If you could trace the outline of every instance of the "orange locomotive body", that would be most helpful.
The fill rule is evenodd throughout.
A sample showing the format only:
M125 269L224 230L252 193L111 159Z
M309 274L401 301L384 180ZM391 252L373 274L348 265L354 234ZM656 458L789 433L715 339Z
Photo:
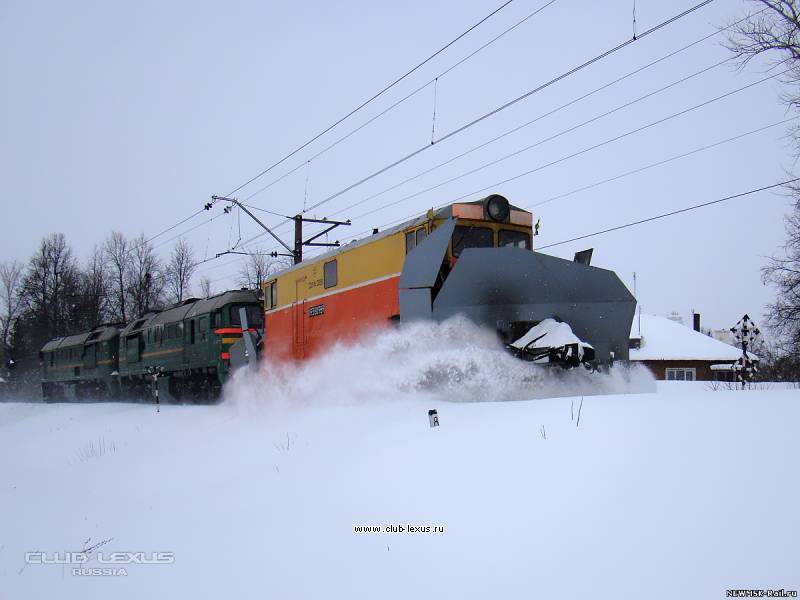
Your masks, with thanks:
M500 244L532 249L532 213L511 207L502 223L494 221L485 215L484 200L451 205L371 236L345 245L333 251L307 260L280 273L264 285L265 312L263 354L261 358L268 361L294 359L300 360L315 356L338 342L349 342L377 328L389 327L400 319L399 284L407 254L413 250L444 222L457 218L458 233L448 245L446 267L454 264L461 249L469 247L496 247Z
M614 272L589 265L590 251L582 252L572 261L533 251L532 213L511 205L505 197L494 195L478 201L451 204L385 231L348 244L285 269L263 285L264 327L260 358L267 361L301 360L316 356L339 342L350 342L371 331L414 320L443 321L458 314L485 328L493 330L514 354L526 360L573 366L581 363L596 367L628 358L628 338L636 301Z

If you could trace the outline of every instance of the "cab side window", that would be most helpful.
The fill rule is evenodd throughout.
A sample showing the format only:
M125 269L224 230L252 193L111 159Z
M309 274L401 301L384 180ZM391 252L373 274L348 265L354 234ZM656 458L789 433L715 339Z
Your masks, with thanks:
M415 248L416 242L415 231L410 231L405 234L406 255Z
M268 310L273 309L277 307L277 281L272 281L266 285L265 295L266 303L266 309Z
M410 231L405 234L406 255L418 245L422 243L427 236L426 227L422 227L415 230Z
M335 287L338 283L338 277L337 260L335 259L324 264L323 271L324 284L324 288L327 289L331 287Z

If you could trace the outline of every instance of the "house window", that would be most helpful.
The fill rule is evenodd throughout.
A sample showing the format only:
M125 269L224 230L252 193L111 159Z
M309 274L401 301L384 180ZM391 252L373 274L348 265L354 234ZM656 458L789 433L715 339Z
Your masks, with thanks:
M696 368L666 368L666 379L672 381L696 381Z
M416 230L416 245L420 245L424 240L427 236L427 234L426 230L423 226L422 228Z
M324 284L325 289L336 286L338 281L337 262L336 260L332 260L332 261L325 263L323 268Z

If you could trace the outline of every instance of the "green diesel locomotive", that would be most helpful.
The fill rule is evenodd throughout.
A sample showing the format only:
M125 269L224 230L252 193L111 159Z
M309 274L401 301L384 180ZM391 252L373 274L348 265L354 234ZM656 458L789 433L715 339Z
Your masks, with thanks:
M100 326L91 331L51 340L41 350L43 398L47 401L76 398L135 398L148 397L156 387L177 400L212 400L217 398L231 370L230 347L242 338L241 309L245 309L248 329L259 331L263 328L263 315L261 302L256 292L241 290L227 292L205 299L188 299L161 311L148 312L128 324L112 324Z

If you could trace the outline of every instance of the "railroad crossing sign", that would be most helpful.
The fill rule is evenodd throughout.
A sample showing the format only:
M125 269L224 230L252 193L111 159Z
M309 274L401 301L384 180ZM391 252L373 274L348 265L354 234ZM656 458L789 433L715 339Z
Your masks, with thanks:
M753 373L757 370L756 363L750 357L748 353L748 348L752 348L756 340L761 332L746 313L730 331L736 340L741 345L742 351L742 356L734 365L734 369L738 380L742 385L742 389L745 389L746 385L752 378Z

